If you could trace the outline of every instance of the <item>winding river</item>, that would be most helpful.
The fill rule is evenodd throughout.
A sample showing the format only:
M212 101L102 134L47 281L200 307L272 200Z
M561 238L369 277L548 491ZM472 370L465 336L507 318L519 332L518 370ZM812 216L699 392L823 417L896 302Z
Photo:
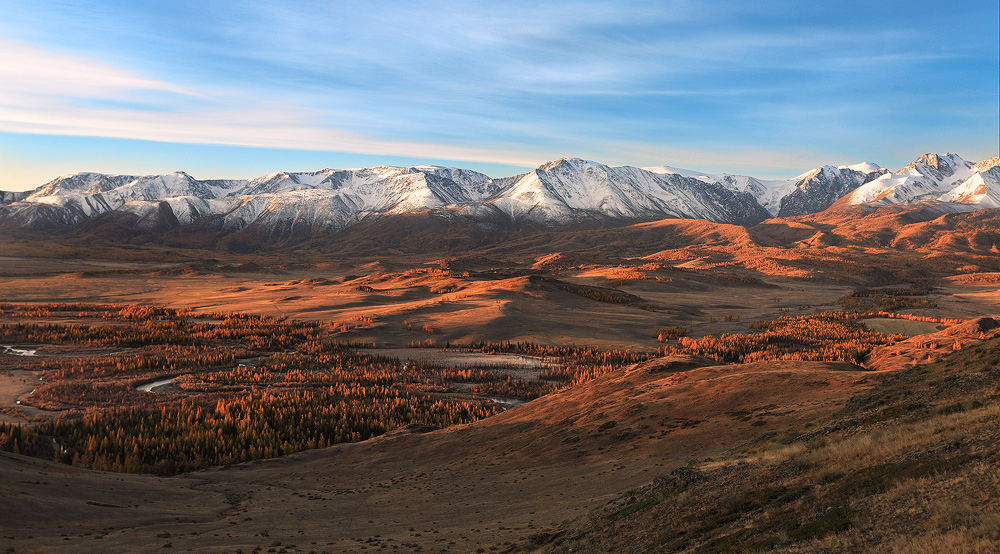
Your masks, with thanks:
M166 386L171 384L174 378L173 376L169 378L163 379L153 381L139 385L134 390L145 392L159 392L153 389L161 387Z
M6 345L0 345L0 353L21 356L37 356L37 349L16 348L12 346Z

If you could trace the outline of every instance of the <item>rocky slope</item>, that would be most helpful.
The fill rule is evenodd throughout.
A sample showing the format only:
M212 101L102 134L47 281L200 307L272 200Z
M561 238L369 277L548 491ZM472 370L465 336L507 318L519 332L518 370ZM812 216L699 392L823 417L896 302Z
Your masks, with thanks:
M864 162L856 165L835 167L828 165L817 168L791 179L779 180L766 180L742 175L720 174L713 175L663 166L646 168L650 171L661 174L673 174L693 177L708 183L717 183L736 192L744 192L752 195L756 201L772 215L780 217L809 214L824 210L840 197L861 185L889 171L869 162Z
M526 219L549 223L565 223L587 218L635 219L672 217L702 219L723 223L752 224L767 218L768 214L750 195L732 190L718 183L709 183L675 174L659 174L635 167L611 167L582 159L564 158L544 165L516 179L510 187L493 199L470 207L472 213L480 214L489 210L498 211L514 220Z
M983 208L1000 208L1000 158L991 158L976 164L966 161L956 154L939 155L935 154L925 154L897 172L883 175L857 188L841 201L846 204L870 204L877 205L926 203L939 204L950 210L967 211Z

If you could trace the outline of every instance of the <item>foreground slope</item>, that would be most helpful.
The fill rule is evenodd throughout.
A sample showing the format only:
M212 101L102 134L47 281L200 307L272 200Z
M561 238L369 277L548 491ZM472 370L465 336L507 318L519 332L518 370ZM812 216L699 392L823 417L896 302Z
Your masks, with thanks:
M1000 548L1000 513L995 502L1000 483L995 469L1000 460L996 442L1000 437L1000 404L994 391L1000 365L1000 339L992 339L925 365L903 370L854 398L839 412L806 425L779 427L726 457L691 462L688 467L668 472L641 488L629 491L589 517L535 536L520 544L522 550L540 552L787 552L838 553L842 552L957 553L997 552Z
M429 432L417 428L360 443L307 452L278 459L164 479L123 474L114 476L0 453L4 509L0 526L15 552L100 552L151 549L170 544L173 549L200 552L277 547L349 553L371 547L418 546L424 551L468 552L516 541L602 505L620 491L646 483L657 474L682 466L691 458L715 457L771 429L801 425L839 408L852 395L870 386L874 376L846 363L803 362L716 366L696 357L657 360L547 396L478 423Z

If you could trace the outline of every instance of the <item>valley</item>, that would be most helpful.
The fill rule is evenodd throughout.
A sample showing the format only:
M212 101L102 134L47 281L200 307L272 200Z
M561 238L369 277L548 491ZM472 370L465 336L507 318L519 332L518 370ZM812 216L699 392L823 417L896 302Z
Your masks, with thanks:
M109 239L82 222L71 232L10 233L0 247L0 473L3 477L0 535L9 551L376 552L824 552L913 549L885 503L962 479L988 492L994 484L983 471L997 456L977 434L990 437L997 396L991 375L1000 328L1000 236L996 209L954 210L921 203L910 205L849 205L746 225L678 218L508 226L495 229L430 211L370 219L345 228L247 246L250 230L200 236L123 226ZM931 515L914 526L927 543L969 552L997 545L994 511L970 491L967 504L945 495L921 508ZM891 448L872 447L893 429ZM885 477L891 466L905 477Z

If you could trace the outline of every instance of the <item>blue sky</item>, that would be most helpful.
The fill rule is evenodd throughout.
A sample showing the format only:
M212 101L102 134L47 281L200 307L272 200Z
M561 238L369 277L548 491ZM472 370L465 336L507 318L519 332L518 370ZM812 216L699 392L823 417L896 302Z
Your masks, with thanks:
M663 165L773 177L792 176L818 165L872 161L895 170L924 152L954 151L972 161L998 155L1000 55L997 1L963 2L947 7L939 2L707 1L611 2L484 2L176 1L171 2L0 0L0 190L26 190L62 174L80 171L144 174L184 170L199 178L257 176L271 171L429 163L477 169L493 176L510 175L569 154L615 165Z

